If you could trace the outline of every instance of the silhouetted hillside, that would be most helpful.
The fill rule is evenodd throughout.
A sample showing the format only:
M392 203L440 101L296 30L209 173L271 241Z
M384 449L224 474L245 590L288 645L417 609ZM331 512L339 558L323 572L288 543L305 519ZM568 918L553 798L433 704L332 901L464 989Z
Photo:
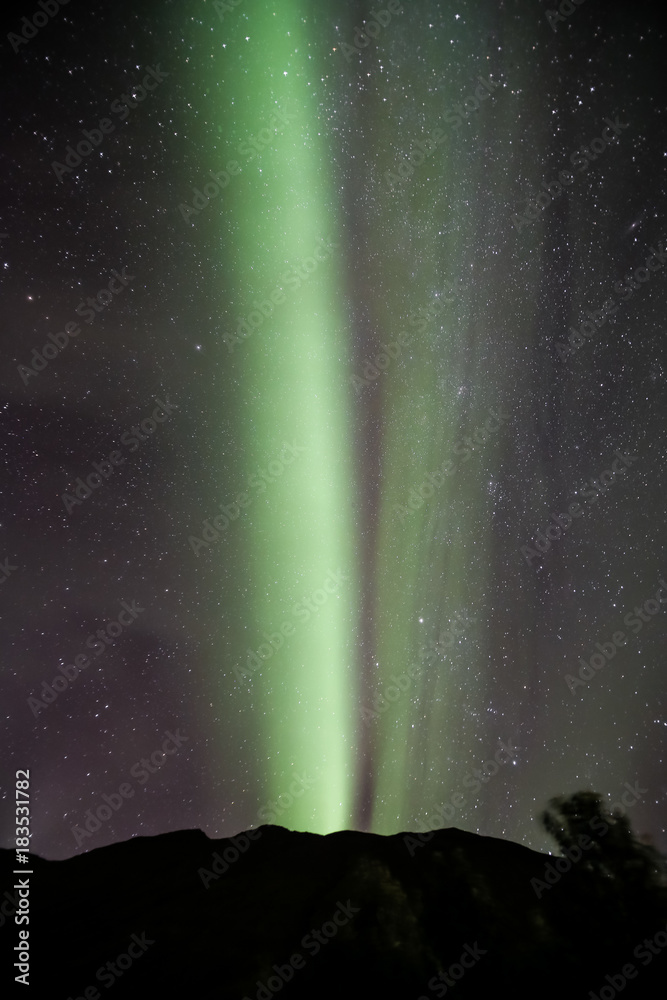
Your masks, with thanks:
M589 997L630 972L622 996L655 998L662 993L667 914L660 879L629 876L627 883L583 859L589 848L573 863L508 842L447 828L425 836L402 834L386 837L356 832L342 832L321 836L265 826L230 839L210 840L197 829L134 839L63 861L47 861L31 855L30 876L12 876L14 852L2 851L0 940L6 957L19 940L11 910L20 904L12 886L21 878L30 879L30 997L97 1000L113 987L112 1000L135 997L268 1000L272 998L397 997L413 1000L453 995L458 999L494 996L501 985L511 988L511 997Z

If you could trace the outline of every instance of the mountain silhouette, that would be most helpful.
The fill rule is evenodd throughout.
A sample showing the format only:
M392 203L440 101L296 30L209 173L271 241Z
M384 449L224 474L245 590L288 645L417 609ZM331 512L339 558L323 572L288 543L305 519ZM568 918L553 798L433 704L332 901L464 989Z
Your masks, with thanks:
M654 849L635 840L624 818L606 816L600 797L582 792L568 800L555 799L542 820L558 839L563 855L542 854L515 843L449 828L422 834L379 835L345 830L324 836L265 825L230 838L210 839L199 830L186 830L109 845L63 861L49 861L32 854L18 875L14 851L0 851L0 940L5 978L19 955L16 911L25 912L16 884L29 887L29 997L97 1000L113 987L112 1000L140 997L266 1000L276 996L292 998L389 997L423 1000L451 995L457 1000L493 996L501 984L515 997L610 999L614 996L656 998L664 992L667 910L663 860ZM608 823L605 834L590 827L594 818Z

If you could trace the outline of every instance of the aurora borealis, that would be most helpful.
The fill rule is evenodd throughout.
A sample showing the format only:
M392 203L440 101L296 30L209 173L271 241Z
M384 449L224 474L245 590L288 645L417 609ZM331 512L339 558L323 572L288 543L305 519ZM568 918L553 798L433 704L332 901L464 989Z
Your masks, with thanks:
M628 783L645 789L629 814L633 827L665 851L665 611L658 595L667 571L665 552L665 129L664 32L648 4L546 4L526 0L361 4L251 1L65 5L21 45L7 40L33 8L5 13L4 90L8 112L2 162L3 400L1 436L5 470L0 537L3 650L4 796L18 767L32 770L32 851L55 859L140 834L195 827L225 837L267 821L319 833L350 828L388 834L439 822L549 850L535 817L551 796L589 787L617 802ZM188 738L83 845L73 834L141 761L159 752L168 731ZM145 610L114 636L122 603ZM14 844L8 804L3 845Z

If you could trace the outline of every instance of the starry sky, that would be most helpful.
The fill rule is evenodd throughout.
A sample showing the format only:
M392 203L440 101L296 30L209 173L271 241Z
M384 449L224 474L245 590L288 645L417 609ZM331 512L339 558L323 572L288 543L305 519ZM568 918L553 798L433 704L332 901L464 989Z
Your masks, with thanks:
M2 283L0 566L1 845L14 846L13 772L30 769L32 851L60 859L135 836L193 827L220 838L266 822L321 833L350 828L386 834L447 824L543 849L554 847L535 819L552 796L590 788L617 802L630 787L632 828L667 851L665 754L667 614L665 376L667 238L665 34L652 4L590 1L553 7L535 0L422 0L385 4L261 0L57 3L47 0L3 12L0 268Z

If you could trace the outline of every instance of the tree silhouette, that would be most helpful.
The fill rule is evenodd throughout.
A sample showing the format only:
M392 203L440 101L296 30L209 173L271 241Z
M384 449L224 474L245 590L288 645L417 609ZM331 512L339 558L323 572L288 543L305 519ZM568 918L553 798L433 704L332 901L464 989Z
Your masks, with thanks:
M634 833L626 814L618 810L610 811L602 795L591 791L580 791L568 796L554 797L540 817L542 825L556 841L564 855L573 861L571 872L566 876L576 919L608 945L619 946L636 940L640 926L653 934L667 917L667 860L651 845L641 842Z

